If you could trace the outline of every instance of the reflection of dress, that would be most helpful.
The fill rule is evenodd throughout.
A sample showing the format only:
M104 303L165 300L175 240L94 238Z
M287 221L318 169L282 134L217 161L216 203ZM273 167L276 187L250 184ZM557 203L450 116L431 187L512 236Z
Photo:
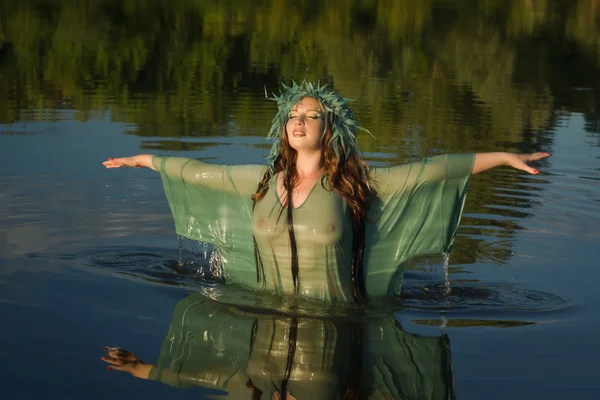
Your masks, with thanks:
M281 205L275 190L275 177L265 198L256 204L254 211L251 198L266 167L257 165L231 166L209 164L185 158L155 156L152 163L160 173L179 235L213 244L221 256L225 280L252 287L260 287L257 283L252 235L255 237L264 267L267 289L280 293L292 293L291 253L284 214L278 218ZM416 256L450 251L461 213L474 156L469 154L432 157L423 161L389 168L372 168L372 183L379 194L370 211L374 222L367 225L365 268L367 292L371 296L386 295L391 279L404 262ZM346 203L336 192L326 190L318 181L304 203L293 211L294 229L298 249L300 293L307 297L331 302L352 300L349 267L350 263L352 234L350 215Z
M351 386L360 398L379 399L453 399L454 385L447 335L439 337L423 337L403 332L393 317L382 317L347 320L338 319L300 318L255 313L216 303L198 294L194 294L181 301L175 309L170 327L161 349L160 357L149 378L175 386L190 388L197 387L227 391L227 398L238 399L251 398L252 391L248 383L263 393L262 399L271 399L272 392L280 390L287 371L289 375L287 390L298 399L326 399L337 398Z

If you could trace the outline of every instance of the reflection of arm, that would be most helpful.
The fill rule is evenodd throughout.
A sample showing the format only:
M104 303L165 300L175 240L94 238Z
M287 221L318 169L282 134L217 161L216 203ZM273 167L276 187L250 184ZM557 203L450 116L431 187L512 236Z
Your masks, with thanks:
M245 371L241 371L233 366L223 363L224 364L208 365L196 371L181 371L179 364L177 369L172 369L153 367L149 374L148 379L152 380L159 381L170 386L186 388L201 387L210 389L225 390L233 383L240 384L245 387L245 383L248 379Z
M150 364L138 364L131 373L134 376L141 379L149 379L150 372L154 369L154 365Z
M185 387L201 387L231 391L239 380L245 389L249 345L248 334L255 319L246 317L228 306L214 302L200 293L191 295L180 301L174 309L171 324L162 344L159 357L151 373L149 378L172 386Z
M229 192L236 192L242 195L251 195L256 191L258 183L261 178L264 171L265 167L260 165L227 165L206 163L202 161L189 158L179 157L170 157L154 156L151 160L154 169L171 178L180 179L184 184L195 185L200 185L207 188L217 190L221 190Z

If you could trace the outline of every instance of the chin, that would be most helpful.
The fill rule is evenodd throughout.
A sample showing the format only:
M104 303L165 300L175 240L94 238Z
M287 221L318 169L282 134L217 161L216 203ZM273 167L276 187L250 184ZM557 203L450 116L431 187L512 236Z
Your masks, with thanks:
M308 151L312 152L316 151L321 150L321 146L316 146L304 143L291 143L290 141L290 147L297 151L297 152L302 151Z

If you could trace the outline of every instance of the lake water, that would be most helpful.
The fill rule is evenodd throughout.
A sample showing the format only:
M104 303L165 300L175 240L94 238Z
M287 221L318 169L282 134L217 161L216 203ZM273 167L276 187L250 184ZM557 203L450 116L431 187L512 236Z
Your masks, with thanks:
M379 1L319 2L269 1L243 2L155 1L153 7L136 1L53 2L21 0L0 5L0 324L0 398L202 398L211 393L208 382L220 382L233 398L250 398L253 385L270 400L273 386L280 388L290 353L294 353L287 390L297 398L336 398L334 393L350 388L363 398L558 399L596 399L598 391L600 272L600 2L593 0L568 1ZM278 92L278 83L306 78L330 83L353 100L357 119L376 137L360 136L361 145L371 165L393 165L435 154L478 151L551 152L553 156L537 164L539 176L501 168L473 177L450 263L451 295L444 296L444 273L441 262L418 262L407 269L395 309L362 318L330 318L235 309L206 299L223 289L201 280L208 263L203 245L187 246L180 266L180 246L159 177L150 170L104 170L103 159L140 153L169 154L223 163L262 163L270 147L265 137L276 105L264 97L264 90ZM103 346L119 346L160 367L161 375L145 381L114 370L107 374Z

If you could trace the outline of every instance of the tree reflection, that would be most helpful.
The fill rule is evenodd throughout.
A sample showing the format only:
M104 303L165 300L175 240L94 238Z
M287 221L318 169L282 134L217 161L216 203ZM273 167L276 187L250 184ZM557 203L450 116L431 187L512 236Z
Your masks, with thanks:
M377 133L377 142L364 137L366 151L395 143L414 127L421 128L421 140L434 146L440 140L458 150L473 148L484 141L499 140L518 142L523 130L541 131L550 125L556 87L570 80L597 83L600 60L600 8L597 1L552 2L548 0L474 1L407 0L399 1L302 2L265 0L249 3L187 0L140 2L132 0L65 1L27 0L2 3L0 10L1 122L19 120L19 110L71 107L80 111L80 120L90 119L90 111L110 109L113 119L136 124L138 135L159 136L211 135L220 132L218 127L233 122L243 134L262 133L270 123L272 104L255 102L265 85L274 90L279 79L302 78L306 67L311 67L310 78L331 80L346 94L360 100L358 112L363 123ZM569 56L586 62L587 68L577 75L564 73L565 64L551 61ZM560 45L571 40L571 46Z

